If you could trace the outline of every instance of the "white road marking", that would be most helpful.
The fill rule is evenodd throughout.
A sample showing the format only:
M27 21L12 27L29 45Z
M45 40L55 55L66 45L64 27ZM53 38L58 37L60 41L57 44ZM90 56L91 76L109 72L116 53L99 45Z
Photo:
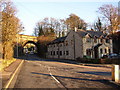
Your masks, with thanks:
M48 67L48 70L52 78L58 83L61 83L58 81L59 80L55 78L52 74L50 70L50 67Z
M50 69L51 67L44 65L43 66L47 68L51 77L58 83L60 84L67 90L65 86L53 75L52 74ZM34 63L40 66L41 66L43 65L35 62ZM52 66L52 68L53 68L53 67ZM55 67L54 66L54 68L55 68Z
M50 70L50 67L48 67L49 72L51 76L56 82L60 84L67 90L69 90L64 86L66 85L62 84L54 75L53 76Z
M50 72L51 77L58 83L61 83L53 76Z
M53 76L50 70L50 67L49 67L45 65L44 67L47 67L50 75L57 83L61 84L57 78L55 76L54 78L54 74ZM42 66L41 65L43 64L39 64L35 62L35 64Z

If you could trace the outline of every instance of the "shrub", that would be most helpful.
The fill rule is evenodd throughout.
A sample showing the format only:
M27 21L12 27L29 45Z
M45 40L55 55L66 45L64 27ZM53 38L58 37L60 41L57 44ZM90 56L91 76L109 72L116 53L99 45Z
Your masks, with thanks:
M91 60L87 58L82 58L78 57L77 59L76 57L76 61L80 62L81 63L91 63Z
M100 63L100 59L91 59L91 63L98 64Z
M105 64L120 64L120 59L114 59L104 58L106 59L102 59L101 58L100 63Z

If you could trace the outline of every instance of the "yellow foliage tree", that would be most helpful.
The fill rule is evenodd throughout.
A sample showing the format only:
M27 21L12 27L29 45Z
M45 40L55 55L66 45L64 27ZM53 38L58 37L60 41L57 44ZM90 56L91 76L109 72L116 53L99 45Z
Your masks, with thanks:
M1 58L6 59L11 59L13 56L13 52L14 42L16 42L16 34L21 30L20 27L19 19L15 16L16 14L16 9L11 1L2 1L1 3L0 1L1 8L0 6L1 10L0 8L1 12L0 10L2 16L0 24L1 24L1 29L0 29L2 33L1 34L3 51L3 55L2 55L3 57Z

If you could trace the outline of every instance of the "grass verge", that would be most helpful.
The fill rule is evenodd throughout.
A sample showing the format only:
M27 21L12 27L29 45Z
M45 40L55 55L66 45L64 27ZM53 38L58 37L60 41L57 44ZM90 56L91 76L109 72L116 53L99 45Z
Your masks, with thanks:
M5 70L3 69L7 67L15 61L17 60L13 58L13 59L10 60L0 59L0 71Z

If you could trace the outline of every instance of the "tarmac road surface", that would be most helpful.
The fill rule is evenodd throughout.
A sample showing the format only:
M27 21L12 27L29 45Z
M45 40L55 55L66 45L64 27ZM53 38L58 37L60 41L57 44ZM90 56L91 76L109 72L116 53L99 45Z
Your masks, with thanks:
M51 60L41 59L35 55L26 55L24 58L26 59L24 64L19 74L14 88L62 88L66 89L71 88L114 88L118 89L118 86L107 81L110 80L111 80L111 68L101 67L84 66L80 65L72 64L61 62L55 60Z

